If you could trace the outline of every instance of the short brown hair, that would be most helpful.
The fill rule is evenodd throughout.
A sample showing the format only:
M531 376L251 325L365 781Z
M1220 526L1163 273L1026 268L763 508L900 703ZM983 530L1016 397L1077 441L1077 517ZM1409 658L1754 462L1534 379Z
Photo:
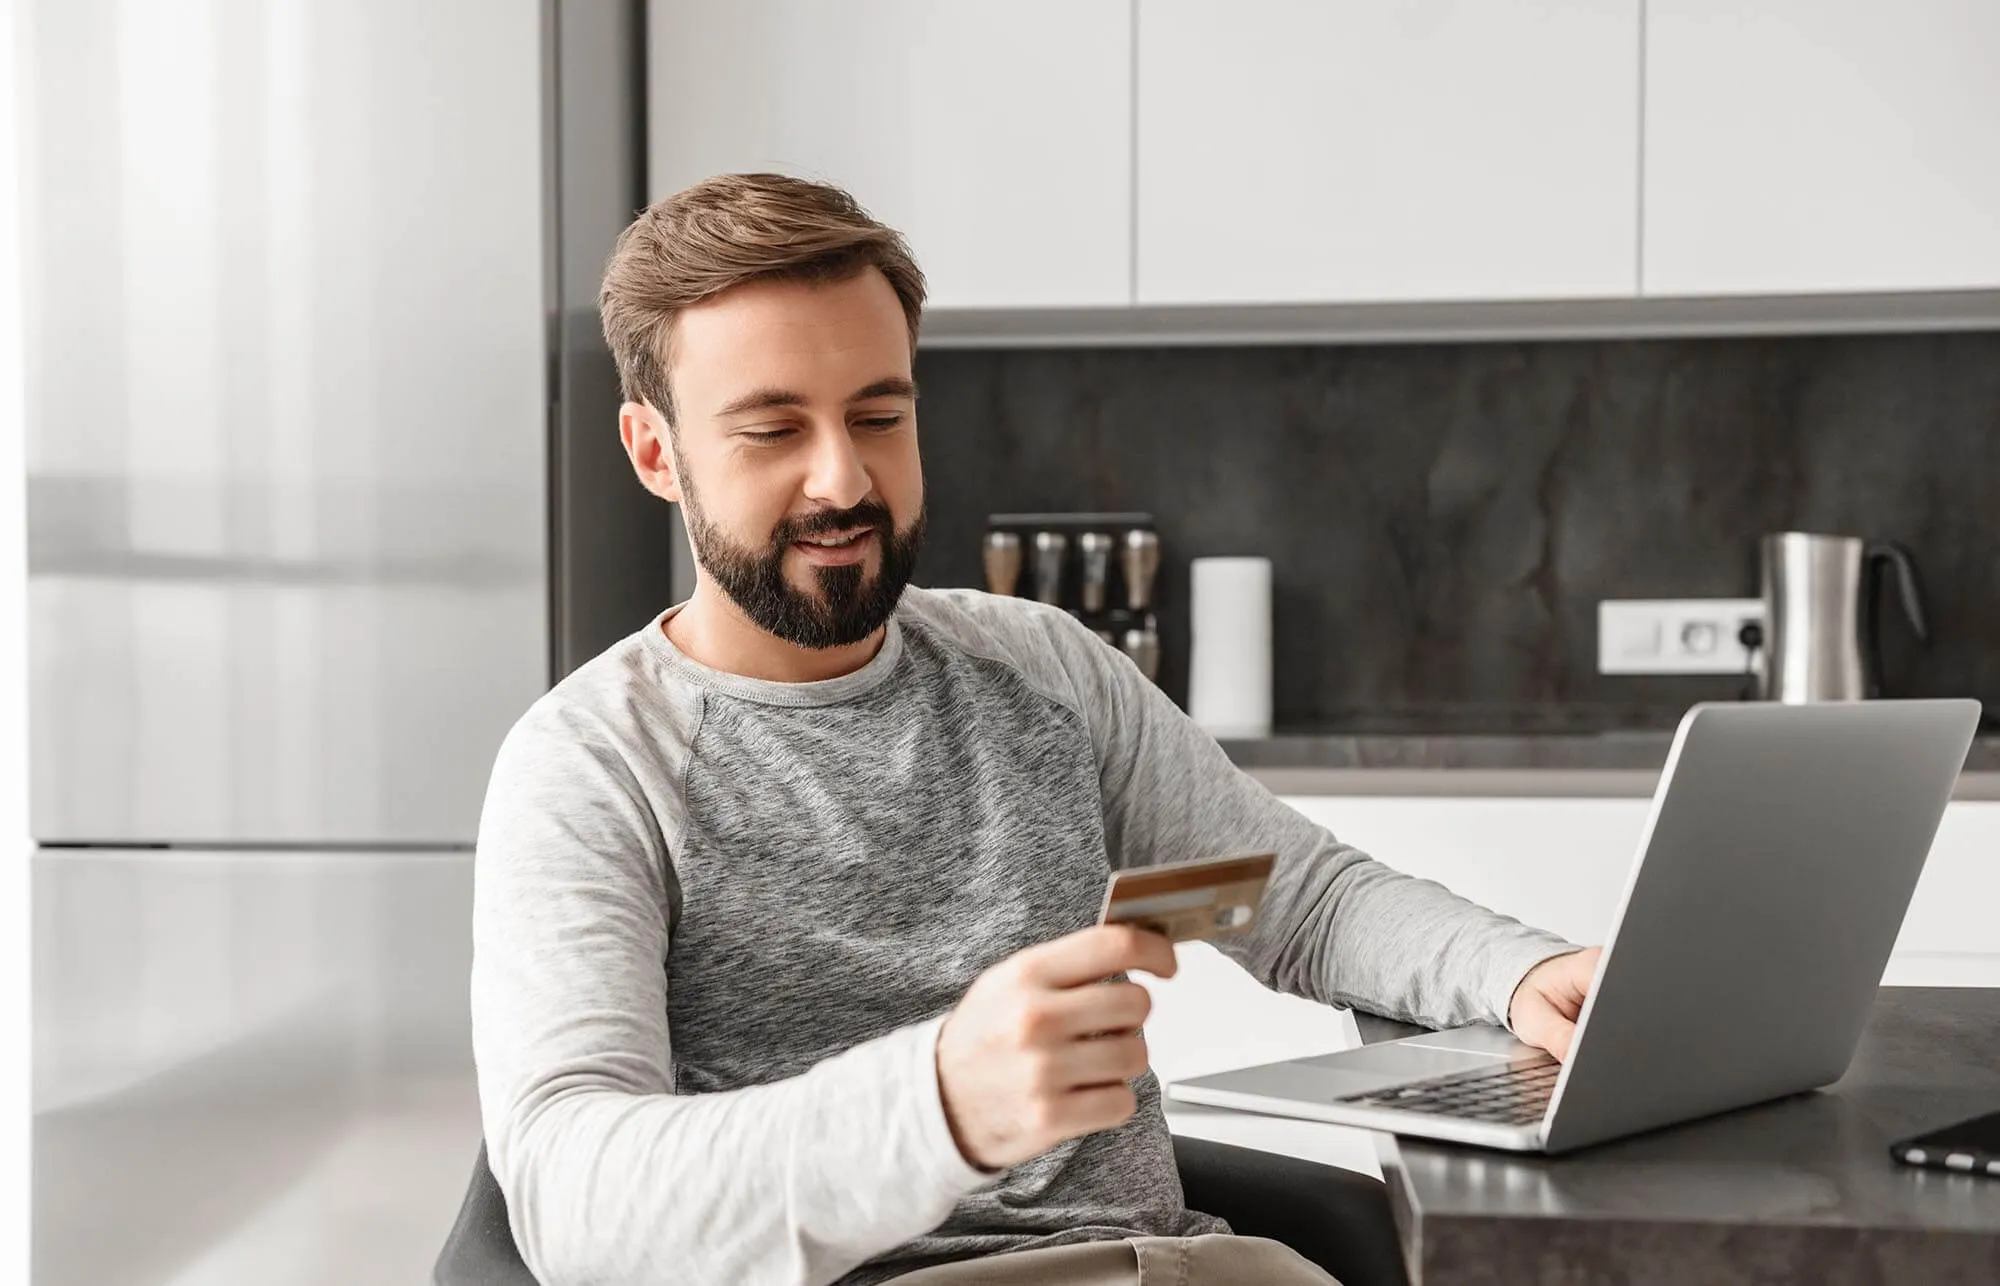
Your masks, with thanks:
M649 205L620 235L606 267L598 300L604 333L619 370L624 399L651 403L672 427L677 417L666 372L672 327L680 311L747 281L787 278L819 283L845 280L873 265L886 276L901 303L914 346L925 295L924 278L900 233L868 216L850 194L835 186L772 173L720 174Z

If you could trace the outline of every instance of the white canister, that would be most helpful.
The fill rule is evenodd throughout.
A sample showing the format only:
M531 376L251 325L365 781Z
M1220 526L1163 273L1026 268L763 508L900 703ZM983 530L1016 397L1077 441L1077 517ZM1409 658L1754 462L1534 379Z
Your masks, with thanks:
M1272 714L1272 564L1264 557L1207 557L1192 559L1190 690L1189 711L1194 721L1217 738L1269 736Z

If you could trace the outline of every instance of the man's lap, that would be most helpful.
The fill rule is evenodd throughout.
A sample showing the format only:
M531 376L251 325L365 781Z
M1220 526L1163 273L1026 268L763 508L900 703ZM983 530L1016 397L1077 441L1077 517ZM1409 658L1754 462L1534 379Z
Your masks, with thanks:
M1279 1286L1339 1286L1332 1277L1282 1243L1263 1238L1205 1234L1192 1238L1140 1237L1127 1240L1078 1243L998 1254L926 1268L895 1278L892 1286L1113 1286L1230 1286L1249 1281Z

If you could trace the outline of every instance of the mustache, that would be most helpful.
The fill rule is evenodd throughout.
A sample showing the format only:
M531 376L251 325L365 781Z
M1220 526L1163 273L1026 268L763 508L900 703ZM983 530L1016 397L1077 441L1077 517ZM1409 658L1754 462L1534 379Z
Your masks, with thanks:
M893 517L885 505L878 501L865 500L854 506L842 510L825 509L783 520L773 531L773 544L780 549L799 540L864 528L894 531Z

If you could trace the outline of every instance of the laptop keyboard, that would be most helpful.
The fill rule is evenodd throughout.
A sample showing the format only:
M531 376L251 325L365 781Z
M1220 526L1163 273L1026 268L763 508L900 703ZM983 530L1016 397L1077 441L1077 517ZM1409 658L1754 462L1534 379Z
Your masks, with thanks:
M1460 1073L1339 1098L1337 1102L1399 1109L1500 1124L1523 1125L1539 1122L1545 1113L1562 1065L1546 1054L1540 1058L1518 1060L1497 1068Z

